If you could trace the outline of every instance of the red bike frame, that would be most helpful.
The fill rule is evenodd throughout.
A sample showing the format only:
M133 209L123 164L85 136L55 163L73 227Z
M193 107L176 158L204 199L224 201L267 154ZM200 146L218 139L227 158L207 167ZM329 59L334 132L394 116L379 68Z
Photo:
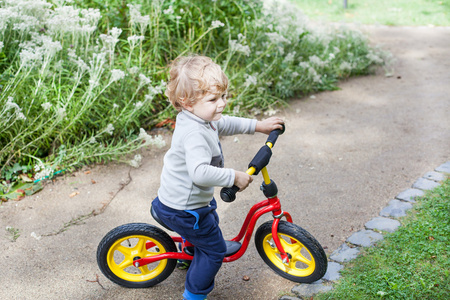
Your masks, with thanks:
M281 218L286 217L287 221L291 223L293 222L290 214L281 210L281 205L279 197L275 196L254 204L248 213L239 233L235 238L231 239L231 241L239 242L243 239L241 246L237 253L224 258L223 262L229 262L237 260L244 254L247 249L257 221L261 216L267 213L272 212L274 219L272 226L272 237L281 257L283 263L289 263L289 258L283 248L277 233L278 233L278 225ZM187 241L185 241L180 237L172 236L173 242L182 244L182 252L168 252L138 259L133 262L134 267L139 267L165 259L171 259L192 260L194 257L188 254L183 251L185 247L194 246ZM261 169L265 184L270 184L271 182L266 166ZM247 171L248 175L253 175L256 170L254 167L250 167ZM152 242L147 242L146 249L148 249L156 245ZM273 146L272 142L266 142L266 145L270 148L274 147Z
M239 242L243 239L242 244L238 252L230 256L224 258L223 262L231 262L236 260L243 256L247 249L257 221L261 216L269 212L273 212L274 220L272 227L272 233L273 239L280 253L282 260L288 263L289 259L282 246L278 237L277 232L279 222L282 217L286 217L288 222L292 223L292 218L290 214L281 210L281 204L278 197L269 198L253 205L253 206L248 213L244 222L238 235L230 240L233 241ZM173 259L192 260L193 256L189 255L182 251L183 252L169 252L139 259L133 263L135 267L139 267L165 259ZM180 237L172 236L173 241L176 243L182 243L182 248L193 245L186 241L185 241ZM146 247L148 249L156 245L152 242L147 242Z

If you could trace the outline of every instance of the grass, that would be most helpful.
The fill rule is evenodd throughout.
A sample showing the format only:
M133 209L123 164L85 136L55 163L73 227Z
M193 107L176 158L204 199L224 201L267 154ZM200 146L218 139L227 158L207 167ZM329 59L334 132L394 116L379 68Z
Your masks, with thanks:
M337 283L334 290L328 293L319 295L313 299L448 299L450 292L450 179L447 179L442 185L419 199L407 216L401 219L402 225L396 232L385 235L385 239L375 247L363 249L362 253L358 258L347 264L341 273L342 277Z
M344 9L344 0L320 0L316 1L302 0L291 0L299 5L306 15L308 15L311 19L327 21L338 22L342 21L347 22L352 22L364 24L379 24L397 26L407 25L410 26L450 26L450 0L398 0L394 1L390 0L347 0L347 9Z

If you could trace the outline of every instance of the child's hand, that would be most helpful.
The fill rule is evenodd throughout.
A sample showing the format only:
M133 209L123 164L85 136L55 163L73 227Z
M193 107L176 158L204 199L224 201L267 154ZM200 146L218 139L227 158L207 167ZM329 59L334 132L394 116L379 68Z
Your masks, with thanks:
M235 175L234 186L235 184L238 188L239 186L239 192L243 191L244 189L248 187L248 186L253 180L253 178L251 176L244 172L239 171L235 171Z
M284 121L280 118L276 117L272 117L261 121L257 121L256 127L255 131L267 134L276 129L282 129L282 124L284 124Z

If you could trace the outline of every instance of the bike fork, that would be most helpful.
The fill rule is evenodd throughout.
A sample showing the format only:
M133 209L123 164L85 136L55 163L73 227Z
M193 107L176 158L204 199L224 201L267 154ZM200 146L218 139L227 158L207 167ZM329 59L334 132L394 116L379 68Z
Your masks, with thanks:
M274 215L274 220L272 226L272 237L277 248L280 254L282 261L283 264L288 264L291 257L290 256L289 258L290 254L286 253L280 241L280 239L278 235L278 226L281 218L284 216L286 217L288 222L292 223L292 218L289 213L281 211L278 215Z

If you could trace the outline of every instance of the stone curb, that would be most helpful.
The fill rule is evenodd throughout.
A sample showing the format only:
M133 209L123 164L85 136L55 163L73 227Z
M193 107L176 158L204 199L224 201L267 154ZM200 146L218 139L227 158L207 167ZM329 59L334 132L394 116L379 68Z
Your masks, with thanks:
M450 173L450 160L435 169L434 171L428 172L422 177L416 180L412 187L398 194L394 199L390 201L386 207L381 210L380 215L365 223L365 230L361 230L353 234L339 247L330 255L327 272L322 279L310 284L301 284L294 286L291 291L295 296L283 296L278 300L296 300L309 299L319 292L327 292L333 289L333 283L340 278L340 270L345 267L341 263L349 262L357 257L360 251L360 247L369 247L376 246L376 242L383 240L383 234L379 232L395 232L402 224L396 219L407 215L406 211L412 208L416 198L424 195L425 191L433 189L441 184Z

